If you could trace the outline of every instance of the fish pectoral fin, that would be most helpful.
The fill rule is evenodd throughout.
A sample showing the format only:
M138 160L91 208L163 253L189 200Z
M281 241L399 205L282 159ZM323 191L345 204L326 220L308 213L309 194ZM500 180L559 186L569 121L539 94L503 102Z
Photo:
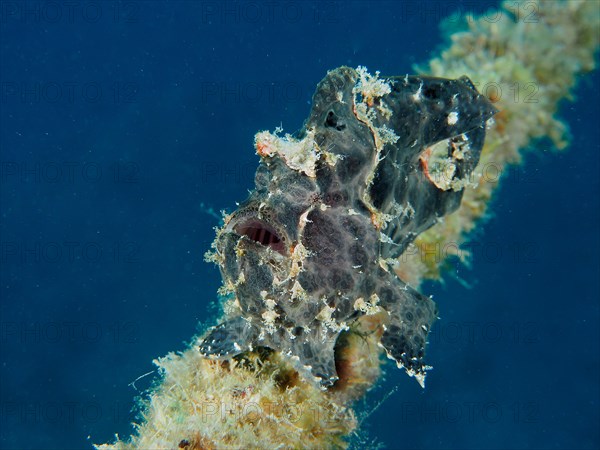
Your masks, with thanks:
M396 280L393 296L394 302L387 302L382 306L389 312L389 323L385 325L385 330L381 338L380 343L387 353L388 358L393 359L400 368L405 368L407 374L416 378L423 387L424 385L425 373L430 367L425 364L425 353L428 334L437 316L437 308L434 302L398 280Z
M292 347L290 351L292 359L299 372L311 381L319 383L321 387L326 388L331 386L339 379L335 365L335 355L334 348L337 335L330 333L323 329L306 339L301 341L297 340L293 342Z
M238 317L233 319L226 321L213 328L202 340L199 345L199 351L205 357L213 359L225 359L252 349L252 346L258 334L255 327L242 317Z

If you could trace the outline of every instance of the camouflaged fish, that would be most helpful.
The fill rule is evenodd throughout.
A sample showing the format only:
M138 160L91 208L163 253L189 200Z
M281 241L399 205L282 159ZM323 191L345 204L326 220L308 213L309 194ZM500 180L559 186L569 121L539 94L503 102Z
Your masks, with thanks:
M393 263L419 234L458 207L485 140L485 124L497 111L466 77L456 80L415 76L381 78L364 70L344 67L329 72L316 88L310 117L294 136L260 131L254 141L261 160L255 176L255 189L236 211L226 216L208 257L219 265L224 281L221 292L233 299L226 310L228 319L208 332L199 345L201 354L212 359L226 359L262 345L287 355L303 376L327 388L337 381L334 348L337 338L360 316L382 310L387 313L380 344L390 358L423 384L426 367L424 360L427 335L438 313L434 302L408 286L394 272Z

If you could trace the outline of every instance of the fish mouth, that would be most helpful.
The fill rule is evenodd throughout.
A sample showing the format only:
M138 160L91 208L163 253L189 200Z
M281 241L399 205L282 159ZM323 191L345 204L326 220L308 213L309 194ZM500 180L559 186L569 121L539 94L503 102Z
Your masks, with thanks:
M244 236L264 247L270 248L274 251L284 256L286 255L286 239L283 233L279 232L275 227L268 223L255 217L248 217L250 218L245 218L233 226L233 231L239 235Z

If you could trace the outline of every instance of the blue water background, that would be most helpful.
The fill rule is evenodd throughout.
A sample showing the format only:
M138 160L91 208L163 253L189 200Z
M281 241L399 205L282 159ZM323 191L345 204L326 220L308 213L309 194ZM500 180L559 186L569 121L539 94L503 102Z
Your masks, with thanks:
M423 7L392 2L276 2L267 3L167 2L3 2L0 28L1 269L0 274L0 447L4 449L79 449L131 434L134 398L149 386L153 375L131 382L154 369L152 359L185 348L192 336L217 318L216 291L221 281L216 267L202 261L219 221L212 212L232 208L248 194L258 158L252 148L254 132L279 126L293 133L308 115L314 85L333 67L362 65L385 74L409 74L414 63L425 62L444 41L438 25L444 8L436 2ZM428 284L422 289L439 303L441 319L430 340L429 361L433 366L425 390L389 364L384 381L359 409L370 414L364 421L365 438L395 448L599 448L599 344L598 327L599 269L599 77L597 72L582 79L574 102L562 104L560 114L569 124L573 141L568 151L555 154L549 141L539 143L524 165L505 173L489 219L472 238L477 244L471 269L457 264L442 284ZM496 3L452 3L456 9L484 11Z

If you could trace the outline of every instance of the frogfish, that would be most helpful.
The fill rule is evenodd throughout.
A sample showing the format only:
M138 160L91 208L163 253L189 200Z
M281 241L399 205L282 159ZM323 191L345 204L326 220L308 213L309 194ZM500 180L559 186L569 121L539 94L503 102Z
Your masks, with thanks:
M224 282L220 292L230 298L224 320L199 340L198 349L205 358L225 360L262 346L285 355L304 378L327 390L339 380L334 352L337 340L361 316L384 311L383 330L379 343L389 358L423 384L426 371L425 352L428 334L438 314L436 304L400 279L393 266L417 236L458 208L464 191L470 185L484 142L487 122L497 111L467 77L448 79L419 76L381 77L379 72L370 75L364 67L343 67L330 71L315 89L310 114L301 129L292 135L262 131L255 136L255 149L261 159L255 174L255 188L233 213L226 215L207 258L218 264Z

